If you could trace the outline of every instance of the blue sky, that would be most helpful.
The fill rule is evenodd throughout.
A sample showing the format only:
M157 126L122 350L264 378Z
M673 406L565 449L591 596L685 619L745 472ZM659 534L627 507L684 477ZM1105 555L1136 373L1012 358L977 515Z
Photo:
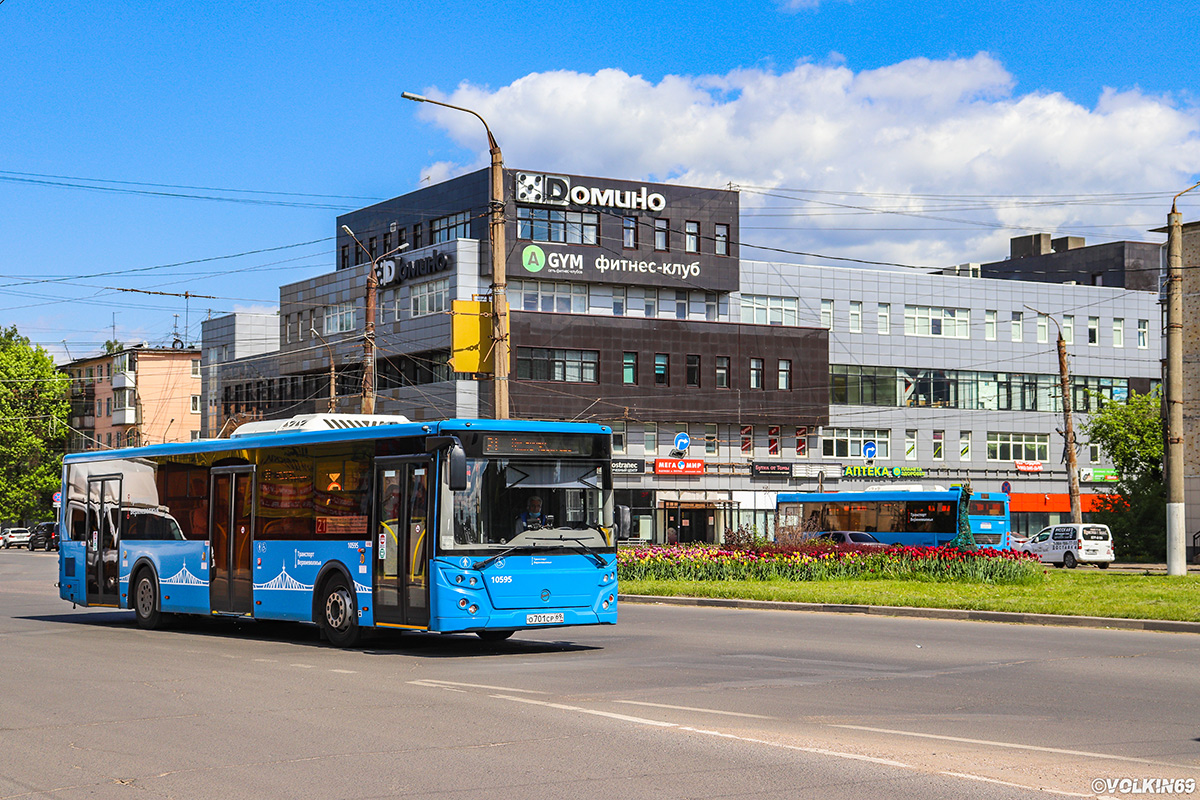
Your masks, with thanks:
M1193 43L1200 11L1179 2L1141 11L1135 4L1082 2L982 4L824 0L817 2L506 3L128 3L111 5L0 0L0 132L0 319L59 355L95 353L106 338L168 344L175 324L197 340L203 315L275 304L278 285L331 271L335 214L483 164L485 142L471 120L442 116L399 98L401 90L448 95L481 111L497 132L509 166L744 188L745 240L800 252L928 265L1004 258L1009 236L1035 230L1086 235L1090 242L1124 238L1158 241L1144 229L1162 224L1172 194L1200 179L1199 49ZM122 289L215 295L215 299L133 294ZM1188 219L1200 217L1200 201L1183 206Z

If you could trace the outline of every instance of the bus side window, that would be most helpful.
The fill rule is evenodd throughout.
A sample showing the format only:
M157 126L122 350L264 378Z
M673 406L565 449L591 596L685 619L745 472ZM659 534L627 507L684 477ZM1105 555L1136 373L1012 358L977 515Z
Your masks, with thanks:
M69 538L78 541L82 541L86 539L86 518L85 511L81 508L75 507L71 509L71 514L69 528Z

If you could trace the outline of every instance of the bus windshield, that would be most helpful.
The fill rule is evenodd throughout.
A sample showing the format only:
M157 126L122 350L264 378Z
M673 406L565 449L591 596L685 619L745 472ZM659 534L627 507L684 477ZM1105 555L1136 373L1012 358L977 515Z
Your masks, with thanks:
M597 547L611 547L611 480L605 473L602 461L589 459L532 460L507 458L468 458L466 490L453 493L453 537L442 537L442 548L453 550L514 547L527 544L531 547L555 545Z

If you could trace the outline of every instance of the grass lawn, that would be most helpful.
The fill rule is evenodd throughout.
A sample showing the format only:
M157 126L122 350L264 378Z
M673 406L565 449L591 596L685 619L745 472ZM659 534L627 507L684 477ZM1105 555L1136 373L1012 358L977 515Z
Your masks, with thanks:
M1200 576L1174 577L1108 572L1090 568L1067 570L1048 568L1041 582L1024 585L996 585L976 583L945 583L879 579L854 579L811 581L621 581L621 594L729 598L819 603L944 608L1168 620L1200 621Z

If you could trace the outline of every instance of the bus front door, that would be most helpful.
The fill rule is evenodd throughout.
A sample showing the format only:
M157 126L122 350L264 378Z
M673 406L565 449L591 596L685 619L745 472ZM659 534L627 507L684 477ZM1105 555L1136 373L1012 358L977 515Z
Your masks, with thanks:
M253 608L252 559L254 476L254 466L214 467L211 471L211 506L209 528L209 538L211 549L210 584L210 607L213 612L250 614Z
M428 549L431 543L428 535L430 478L434 473L433 464L427 457L415 458L380 459L376 461L375 490L375 533L374 584L375 618L379 623L406 627L427 628L429 620Z
M87 509L86 576L87 605L119 607L119 547L121 531L120 499L122 488L121 475L91 477L88 481Z

